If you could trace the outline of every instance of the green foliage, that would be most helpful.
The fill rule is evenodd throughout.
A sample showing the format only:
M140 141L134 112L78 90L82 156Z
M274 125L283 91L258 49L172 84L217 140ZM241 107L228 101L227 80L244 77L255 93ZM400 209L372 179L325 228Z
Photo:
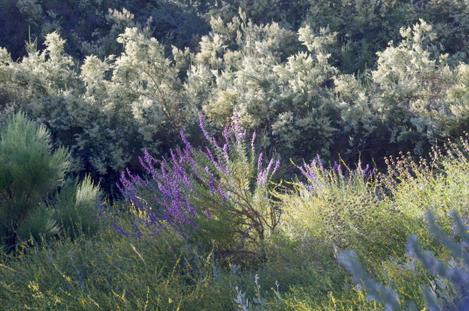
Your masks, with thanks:
M430 208L445 231L451 226L446 215L452 209L467 219L469 166L467 136L440 149L431 147L469 130L469 6L466 0L403 1L399 0L204 1L182 0L114 0L92 1L21 0L0 2L0 42L6 46L0 49L0 151L0 240L11 249L61 235L73 240L44 245L24 258L3 257L0 266L0 299L7 309L74 309L219 309L250 308L281 310L378 310L381 305L367 301L362 291L351 289L346 273L334 263L335 248L354 248L381 282L392 285L398 295L424 305L418 286L436 280L404 259L404 238L414 232L423 246L444 257L449 255L423 230L425 208ZM175 146L180 128L189 134L196 150L202 138L194 129L200 112L206 115L217 140L234 113L246 129L257 132L262 150L299 163L318 154L327 161L342 158L348 164L360 159L380 163L382 156L389 156L380 168L387 172L370 177L360 168L327 169L317 164L303 166L307 180L271 184L271 176L257 165L257 148L237 139L226 149L212 145L215 163L199 152L194 153L196 164L185 165L195 174L192 191L184 192L198 211L211 212L198 220L197 230L182 237L171 230L157 230L157 239L128 242L103 231L105 221L100 213L102 194L90 177L64 182L66 173L93 177L112 195L119 174L125 167L136 168L139 156L146 147L155 155L165 155ZM118 214L115 220L131 232L150 214ZM138 195L138 199L158 212L164 204L155 197L157 184ZM241 262L261 249L261 260L237 270L228 259L218 264L217 259L236 255ZM427 160L406 156L407 150L422 156L432 150ZM377 296L391 293L375 282ZM421 259L431 258L414 246ZM44 126L38 126L26 119L26 115ZM215 194L213 181L222 192Z
M69 182L63 187L54 202L55 213L54 217L61 226L64 232L69 237L75 237L82 234L89 235L93 235L97 233L101 227L103 221L100 212L102 195L98 186L94 185L90 177L86 176L81 182Z
M323 241L332 247L334 245L340 248L354 248L361 254L373 254L373 258L383 258L400 253L399 248L405 241L406 236L411 233L407 229L410 225L414 226L418 223L413 219L413 215L403 209L396 209L392 201L387 200L381 196L381 186L376 179L364 179L361 169L353 170L344 169L344 174L322 169L318 167L311 167L316 177L306 183L293 183L294 192L279 196L283 197L283 228L286 234L292 237L304 237Z
M183 246L175 240L173 236L162 233L161 239L143 239L139 241L129 241L123 238L117 240L114 232L105 232L92 239L79 239L74 242L62 241L33 250L27 257L10 258L7 265L0 264L0 298L3 310L15 310L20 303L24 307L39 310L51 309L56 310L65 308L86 310L123 308L127 309L188 310L213 309L222 310L231 308L234 291L231 287L238 277L227 274L214 278L215 268L210 257L185 254ZM27 285L22 291L15 284L23 284Z
M452 253L452 262L445 262L435 258L431 252L423 250L419 244L416 236L410 237L407 248L410 255L415 258L436 278L443 278L450 282L453 287L445 286L440 279L436 286L432 287L425 287L423 291L426 307L430 310L464 310L469 304L469 294L468 289L469 279L468 262L469 264L467 246L469 242L469 237L467 233L467 225L454 213L454 233L460 241L454 240L444 234L442 230L437 226L433 217L429 212L428 219L429 227L432 234ZM383 304L386 310L400 310L405 309L416 310L416 304L407 302L405 305L400 301L397 293L392 289L384 286L369 276L363 267L354 251L344 251L339 254L338 259L341 264L353 275L354 281L363 285L368 295L368 299L377 301Z
M463 215L467 213L466 208L468 202L469 194L465 182L469 177L468 153L469 149L467 135L453 142L449 140L444 148L435 148L428 159L413 160L410 155L402 155L398 158L387 158L388 167L386 175L382 176L383 185L390 193L395 203L400 209L404 209L421 217L426 212L421 208L425 206L433 212L436 217L443 218L451 211L455 211Z
M39 242L45 239L62 233L70 237L75 237L80 234L95 234L100 228L102 222L99 210L102 198L99 187L94 185L89 176L80 182L69 182L64 184L70 165L70 154L65 148L53 148L49 132L43 125L39 125L27 119L23 113L17 113L10 118L0 134L0 232L1 242L7 249L12 250L20 246L24 242ZM52 198L57 194L58 188L62 188L56 199Z
M451 33L446 29L453 19L463 22L464 17L444 10L437 14L440 3L436 1L422 7L397 1L301 2L286 5L288 11L309 13L312 19L301 25L273 10L274 21L264 21L265 11L272 1L255 3L241 1L241 7L250 11L233 11L234 5L222 2L206 6L201 3L179 2L176 6L182 10L202 10L210 22L210 31L190 46L174 46L152 37L151 23L143 26L129 10L110 10L107 19L113 22L109 36L102 33L89 42L87 50L80 59L73 59L67 47L75 44L74 40L56 31L45 34L44 49L37 49L34 42L28 42L26 56L15 62L4 48L0 53L0 109L5 113L20 109L49 127L55 142L68 147L73 155L73 172L90 173L111 193L118 172L128 165L134 165L142 149L147 148L155 154L165 154L175 143L176 134L182 127L192 136L198 112L204 111L213 126L221 130L235 111L239 115L243 126L258 133L269 152L277 152L284 158L299 160L319 154L328 159L336 159L339 153L348 163L357 160L357 154L362 153L366 159L376 159L403 150L425 154L433 143L450 136L458 136L467 127L468 113L467 92L468 86L464 26ZM40 5L33 1L23 1L29 12L39 12ZM84 11L102 10L99 4L81 3ZM459 1L447 1L448 6L466 10ZM370 28L369 36L362 34L364 25ZM441 43L457 42L458 48ZM383 32L376 29L386 20ZM160 6L154 2L147 7ZM361 68L346 69L355 65Z
M36 238L41 234L51 234L56 232L56 225L50 217L50 211L41 203L62 184L69 166L69 154L64 148L52 149L49 133L44 126L39 126L27 119L23 113L18 113L11 118L0 134L0 205L0 234L2 241L8 246L15 245L19 239L28 239L30 234Z
M441 278L435 278L416 262L404 256L406 234L415 233L422 248L429 249L444 260L460 257L462 230L455 241L448 239L443 244L451 246L447 252L430 237L424 226L424 216L428 195L433 202L432 208L442 228L437 235L443 241L450 222L446 214L449 209L458 209L462 219L468 219L465 188L469 176L467 164L467 139L463 138L434 154L427 166L406 158L390 161L387 175L369 175L365 169L336 168L332 170L309 165L309 179L301 185L298 180L285 192L276 195L276 205L282 209L279 225L272 234L266 235L263 243L265 254L264 259L241 267L220 259L212 250L197 249L172 230L160 230L136 239L120 235L109 228L101 230L91 238L85 235L43 244L15 257L0 255L0 299L5 310L28 308L41 310L72 309L138 309L187 310L234 310L248 306L250 310L382 310L382 304L367 300L366 293L353 285L347 273L336 262L336 246L355 248L376 277L374 285L384 284L406 300L414 300L419 308L425 302L419 287L431 284L440 297L453 298L454 290ZM130 216L124 202L117 202L112 215L114 223L130 232L137 223ZM85 181L84 199L75 202L92 202L96 194L91 184ZM73 206L73 194L61 200L65 206ZM460 261L456 260L448 268L460 269ZM240 181L246 174L246 168L240 168ZM415 254L428 255L414 247ZM72 182L68 187L81 187ZM226 217L219 212L216 217ZM61 195L66 195L66 186Z

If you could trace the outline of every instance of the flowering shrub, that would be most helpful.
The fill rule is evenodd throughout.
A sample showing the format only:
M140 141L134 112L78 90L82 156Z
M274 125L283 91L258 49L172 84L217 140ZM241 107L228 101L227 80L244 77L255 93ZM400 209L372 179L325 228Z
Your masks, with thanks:
M79 71L75 61L65 51L65 42L56 31L46 36L44 51L38 51L32 43L28 45L28 55L16 63L4 49L0 50L0 93L2 114L11 110L21 109L34 119L47 125L56 142L69 148L73 156L72 170L77 173L91 172L95 178L104 177L110 179L121 170L138 155L145 145L152 146L153 153L160 152L156 147L160 141L168 145L172 145L172 138L181 127L189 127L196 122L196 111L185 103L177 65L173 65L165 56L164 48L160 43L134 28L127 28L117 39L124 49L119 57L111 56L103 60L95 56L86 57Z
M143 178L127 170L121 174L120 189L125 198L134 206L138 216L137 224L154 232L170 227L188 242L214 242L220 251L229 254L250 251L256 252L255 246L260 246L277 227L280 217L280 211L269 195L270 181L278 169L280 163L272 158L265 162L263 152L258 154L255 147L255 133L248 144L246 131L241 127L239 118L235 115L230 126L225 127L223 134L223 143L219 143L216 138L210 135L207 131L204 118L200 116L200 127L207 144L206 149L196 149L191 145L182 131L181 138L184 144L182 148L173 149L169 158L157 161L147 150L139 160L147 175ZM141 230L137 225L137 235Z
M211 20L212 32L201 39L200 50L194 57L196 66L190 68L186 85L194 94L203 80L211 88L198 93L196 105L200 105L212 124L222 127L233 112L237 112L244 127L264 134L262 144L270 149L277 148L285 157L317 153L328 153L341 122L337 117L338 109L328 86L338 70L328 63L327 47L334 41L335 35L326 29L316 31L306 27L302 28L296 33L276 23L256 26L242 11L239 16L226 23L218 17ZM302 145L301 151L295 148Z

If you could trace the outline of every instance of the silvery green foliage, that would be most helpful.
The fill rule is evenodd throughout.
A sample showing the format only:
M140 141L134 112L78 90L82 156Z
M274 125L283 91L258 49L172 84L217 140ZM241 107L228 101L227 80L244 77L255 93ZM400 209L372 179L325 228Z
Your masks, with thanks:
M353 251L343 251L338 254L337 259L353 276L353 281L363 287L367 292L369 300L373 300L384 303L385 310L400 310L400 306L401 306L399 298L396 292L392 289L384 286L369 276L367 272L361 264L357 254Z
M248 311L250 306L249 301L246 297L246 294L241 290L237 287L235 288L236 292L236 297L234 298L234 302L237 306L239 311Z
M436 277L441 277L450 281L456 293L455 298L451 301L441 301L434 291L430 287L424 288L424 295L429 310L466 310L469 306L469 226L465 222L453 212L452 216L454 220L453 231L456 239L448 237L439 227L436 223L434 217L429 213L427 217L430 230L436 239L449 250L452 256L452 260L447 263L436 258L431 252L423 250L417 241L417 237L413 236L410 238L407 246L408 252L411 256L419 260L428 271Z
M197 94L195 105L201 106L211 122L221 127L234 112L238 114L243 125L249 129L255 129L268 133L266 145L274 145L268 140L275 140L285 151L293 152L295 147L303 142L318 146L325 150L330 146L332 138L338 127L335 121L337 107L332 99L332 93L327 86L338 71L328 61L327 45L334 41L335 34L325 29L316 32L307 27L301 28L297 34L274 23L263 25L256 25L241 12L239 16L226 23L219 18L213 18L211 22L212 32L200 40L200 51L194 57L195 64L189 71L186 87L192 94ZM200 89L204 85L211 85L204 93Z
M447 97L447 91L453 85L458 77L456 71L447 64L447 55L438 55L438 49L435 43L436 35L432 30L432 26L422 20L412 27L401 29L402 42L397 46L391 45L386 49L378 54L377 69L371 72L375 92L379 95L372 99L374 108L379 112L383 119L391 119L391 125L399 126L393 138L398 142L406 140L406 135L413 131L429 138L438 137L444 130L442 124L458 117Z
M246 293L242 291L239 287L235 286L236 293L236 297L234 298L234 302L237 307L238 311L259 310L266 310L266 299L262 298L261 293L261 287L259 281L259 277L257 274L254 276L255 292L255 297L250 299L246 297Z
M149 145L156 140L156 136L162 136L177 133L177 130L194 121L196 114L192 106L186 104L182 84L178 77L179 72L176 65L171 62L165 55L163 46L154 38L150 38L136 28L127 28L118 38L118 42L123 45L123 51L121 55L116 57L112 56L103 61L92 55L86 58L81 71L81 76L86 85L85 101L92 103L99 104L105 112L114 115L118 115L127 120L135 126L145 142Z
M448 63L449 55L441 54L432 26L421 19L415 26L400 29L402 40L397 46L392 41L386 49L378 53L377 67L359 76L341 73L330 62L329 47L335 44L337 34L326 28L312 29L308 26L301 27L296 34L276 24L256 25L242 13L226 23L219 18L211 18L212 32L201 39L199 52L193 56L185 87L194 106L201 107L214 125L222 126L233 112L238 112L245 127L267 133L264 145L275 147L284 155L298 154L297 146L307 147L302 155L318 153L327 154L331 149L351 153L365 149L375 142L404 145L419 151L436 140L447 135L452 123L457 123L466 118L468 106L465 96L468 88L466 63L454 67Z
M33 43L28 44L28 56L14 62L5 49L0 49L0 109L4 112L21 108L36 120L47 124L56 142L69 147L74 156L73 171L78 172L92 172L94 176L112 176L129 164L146 147L156 154L173 146L180 128L191 129L196 123L197 112L204 111L211 124L221 129L234 113L238 114L244 127L259 133L264 147L275 149L285 157L310 157L318 152L326 156L336 154L355 155L359 152L377 152L376 157L389 152L387 146L397 146L401 149L422 149L435 140L446 136L455 127L464 126L468 113L468 64L455 64L457 58L441 54L432 27L423 20L411 27L401 29L402 42L393 44L378 54L377 67L360 75L343 74L334 66L330 54L338 34L327 28L302 27L296 32L275 23L256 25L241 12L227 23L217 16L211 19L211 32L200 40L197 53L187 49L169 48L148 35L149 29L140 30L132 24L133 16L128 10L110 12L109 18L123 23L113 31L123 29L117 40L123 52L102 58L90 54L79 67L65 51L65 40L55 31L46 36L44 51L38 51Z
M449 55L440 53L436 35L431 25L422 20L413 26L400 29L402 40L397 46L392 41L386 49L378 53L377 66L374 70L369 71L363 79L349 75L338 75L335 79L335 90L342 109L341 117L351 132L355 145L366 139L385 139L384 143L411 146L418 152L422 150L426 144L432 143L448 134L452 124L458 123L467 118L468 105L466 95L468 87L467 72L467 64L460 64L455 67L448 64Z
M185 93L178 76L181 63L188 56L182 51L174 63L166 58L163 46L136 28L127 28L119 37L118 41L123 47L123 52L117 56L111 55L104 60L92 55L87 57L79 68L64 50L65 42L56 31L46 36L44 51L38 51L32 43L28 45L29 54L18 62L13 61L5 49L0 50L0 94L5 100L6 106L1 109L6 110L9 105L24 110L35 119L47 124L57 142L70 148L75 160L73 167L74 172L90 171L99 176L111 174L123 169L135 155L146 145L156 152L157 142L162 141L166 143L172 140L179 129L194 123L195 111L184 98Z
M102 210L102 195L99 186L95 185L88 175L81 181L70 181L63 186L54 203L54 217L61 227L62 231L72 238L76 237L82 234L93 235L99 230L102 224L103 218L100 213Z
M429 229L436 239L450 251L452 259L446 262L436 258L430 251L423 250L419 244L416 236L410 237L407 246L408 254L420 262L426 270L434 276L437 284L432 286L423 287L423 293L426 306L430 311L449 310L461 311L466 310L469 306L469 240L468 225L455 213L451 213L454 220L453 230L455 238L448 237L436 223L434 218L430 212L427 216ZM341 251L337 257L339 262L352 274L354 282L364 287L368 294L369 299L377 301L383 304L386 310L400 310L405 309L415 310L416 308L412 302L403 305L399 298L397 293L392 289L384 286L372 278L363 267L354 251ZM443 280L449 281L455 294L447 293L451 290L445 286Z
M451 112L455 115L468 118L469 112L469 65L461 63L457 68L456 78L456 82L448 91L448 99L451 104Z

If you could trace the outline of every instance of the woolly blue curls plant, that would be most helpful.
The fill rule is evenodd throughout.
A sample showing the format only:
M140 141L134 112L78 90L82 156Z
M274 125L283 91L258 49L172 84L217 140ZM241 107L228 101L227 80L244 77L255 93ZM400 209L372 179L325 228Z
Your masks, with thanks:
M236 114L232 119L232 123L224 128L221 142L207 132L204 116L200 115L199 124L206 143L205 148L193 148L183 131L180 134L183 145L170 151L170 157L158 161L146 150L140 159L140 163L145 172L145 176L135 175L128 169L121 173L119 187L124 197L136 209L138 216L134 224L135 234L140 235L144 227L145 232L157 233L163 229L170 229L185 240L191 242L205 242L213 243L225 253L256 252L257 248L277 227L280 217L280 208L269 196L269 190L273 176L279 168L280 162L271 158L265 162L263 152L258 153L255 145L256 137L255 133L249 139ZM122 229L116 227L122 234L127 234Z

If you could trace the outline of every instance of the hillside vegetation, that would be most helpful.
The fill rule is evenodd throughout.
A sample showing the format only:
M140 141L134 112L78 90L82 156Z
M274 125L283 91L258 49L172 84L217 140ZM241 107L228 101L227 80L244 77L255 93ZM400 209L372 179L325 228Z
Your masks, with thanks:
M0 302L3 310L464 310L469 308L469 104L469 4L466 0L384 1L278 1L95 0L65 1L10 0L0 2L0 116Z

